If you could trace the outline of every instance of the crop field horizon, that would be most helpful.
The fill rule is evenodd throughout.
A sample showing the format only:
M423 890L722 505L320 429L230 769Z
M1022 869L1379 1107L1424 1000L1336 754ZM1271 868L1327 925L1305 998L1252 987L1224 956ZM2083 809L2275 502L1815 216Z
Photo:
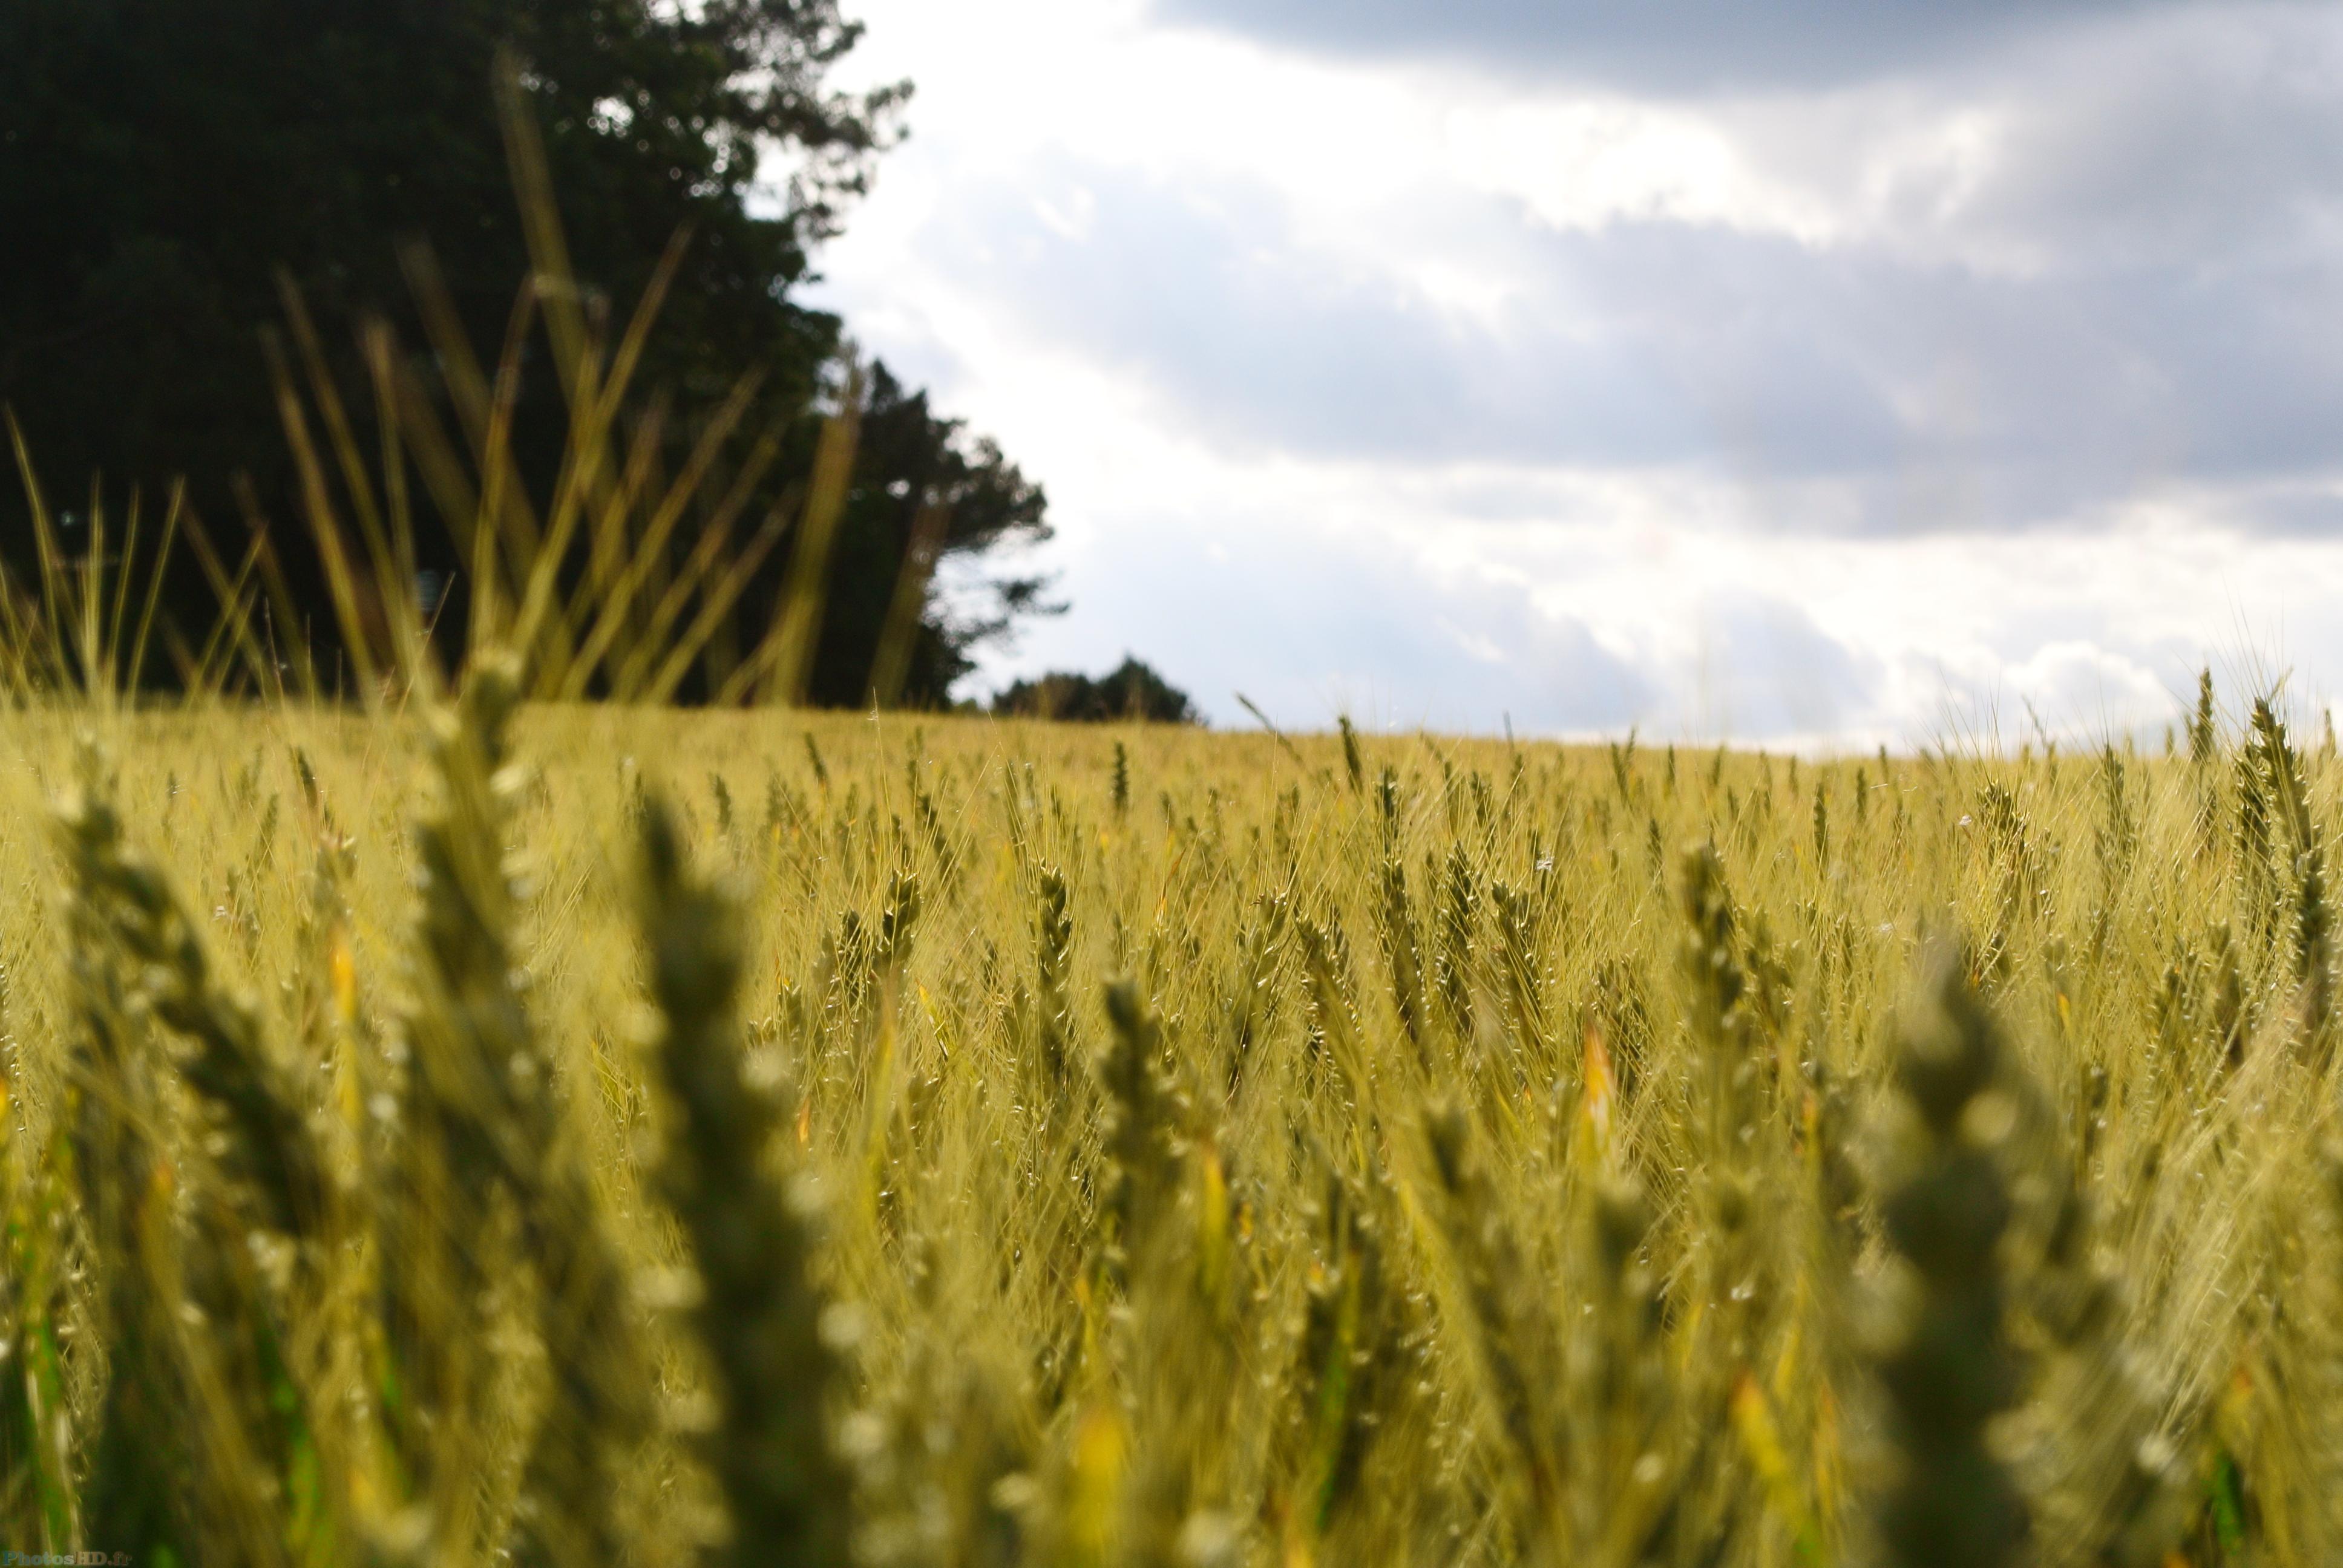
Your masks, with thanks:
M96 703L0 713L0 1056L6 1089L0 1531L16 1550L127 1552L136 1563L2331 1563L2343 1544L2343 1211L2326 842L2343 772L2264 706L2187 720L2178 749L1811 759L1711 749L821 714L531 707L492 658L447 702L369 717L287 706L134 715Z

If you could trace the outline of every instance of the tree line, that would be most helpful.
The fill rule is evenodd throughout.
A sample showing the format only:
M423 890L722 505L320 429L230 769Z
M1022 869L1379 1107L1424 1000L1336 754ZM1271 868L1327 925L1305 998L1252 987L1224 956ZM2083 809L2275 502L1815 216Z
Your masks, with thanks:
M92 515L122 516L135 490L152 517L176 482L200 544L232 564L260 537L305 624L269 631L321 657L334 644L327 567L300 538L303 476L277 390L291 364L287 308L313 323L323 381L354 408L366 406L371 369L359 329L371 323L419 387L448 387L453 343L497 363L532 255L492 83L503 68L535 128L583 314L615 340L647 290L659 295L617 445L661 475L706 458L708 479L663 538L660 572L679 568L730 511L782 516L810 482L823 425L841 398L845 324L799 299L818 245L835 235L902 126L908 83L848 94L830 79L862 30L824 0L0 0L0 390L46 495L61 548L88 549ZM858 437L839 509L803 695L820 704L865 704L910 560L917 613L888 682L905 705L938 706L980 644L1048 606L1043 580L1001 568L996 548L1048 538L1045 495L990 440L970 432L880 362L854 374ZM521 337L508 426L518 482L542 495L561 468L568 416L542 342ZM422 530L407 562L449 654L461 638L472 567L453 531ZM754 646L780 599L787 539L757 558L710 642L719 651ZM160 614L192 639L218 614L221 574L185 550L161 583ZM0 485L0 562L25 581L35 547L25 494ZM963 558L948 599L926 572L930 558ZM709 696L713 677L695 674L677 694Z

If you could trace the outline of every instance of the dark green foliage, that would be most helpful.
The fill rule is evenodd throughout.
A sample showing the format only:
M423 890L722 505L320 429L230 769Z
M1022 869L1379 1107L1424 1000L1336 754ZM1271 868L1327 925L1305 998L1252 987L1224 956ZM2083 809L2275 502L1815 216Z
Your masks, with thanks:
M1031 680L1019 679L999 694L991 703L994 713L1074 721L1145 721L1181 724L1200 723L1202 718L1186 694L1170 685L1147 664L1128 656L1116 668L1096 678L1076 673L1052 672Z
M869 678L921 498L950 505L949 518L940 548L946 555L972 556L1005 541L1037 542L1049 537L1044 492L1023 477L990 438L969 437L960 421L942 418L929 410L926 392L903 387L882 364L869 372L870 389L860 424L853 487L849 490L827 587L824 618L808 691L811 701L828 707L869 706ZM974 668L969 650L1006 632L1023 616L1054 614L1065 607L1045 600L1046 578L1011 576L987 579L987 600L946 615L932 595L913 637L900 707L943 708L950 686ZM778 562L768 567L778 586ZM746 601L760 602L753 588Z
M353 334L361 318L388 320L420 387L437 387L452 367L419 355L429 337L415 279L427 270L470 349L491 373L529 262L490 85L501 49L518 60L590 324L614 337L679 230L690 237L645 351L640 384L665 400L666 466L674 470L744 373L763 377L719 471L737 469L756 436L778 428L782 449L748 517L803 488L816 437L807 409L841 342L840 322L789 297L895 133L908 84L844 95L827 80L861 34L833 0L721 0L683 7L637 0L371 0L321 5L287 0L11 0L0 15L0 394L25 430L55 509L85 520L94 475L118 503L136 486L156 498L177 477L231 568L243 553L239 473L261 511L283 520L302 509L261 336L284 322L278 269L306 300L365 444L375 399ZM809 691L820 703L864 704L880 630L922 504L949 504L942 551L975 552L1007 536L1042 537L1043 497L1002 456L873 366ZM979 614L947 617L930 598L910 649L903 701L937 706L974 644L1041 605L1038 580L1005 578ZM524 377L513 434L528 494L546 496L563 453L562 398L553 375ZM325 578L291 528L274 536L303 626L272 628L278 644L331 642ZM461 638L469 564L453 538L427 529L414 565L455 590L437 635L450 646ZM186 560L170 579L165 610L193 647L218 612L211 584ZM749 200L763 146L791 154L799 170L779 211ZM778 551L743 598L739 647L752 646L787 559ZM0 486L0 552L30 552L22 497ZM679 562L709 522L706 508L683 521L669 548ZM87 528L66 527L65 548L85 548Z

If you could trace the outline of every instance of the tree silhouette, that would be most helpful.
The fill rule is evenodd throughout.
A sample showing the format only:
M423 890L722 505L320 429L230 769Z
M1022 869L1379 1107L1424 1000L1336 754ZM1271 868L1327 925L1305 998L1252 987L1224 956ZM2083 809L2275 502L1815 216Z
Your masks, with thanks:
M464 337L493 366L529 260L491 86L500 53L517 58L588 314L623 323L679 230L689 237L637 381L659 403L667 465L676 466L745 372L762 374L730 452L779 427L782 453L762 487L776 500L803 483L814 446L812 404L842 343L840 321L791 297L896 131L908 84L850 95L827 82L861 32L827 0L0 0L0 397L20 421L66 539L100 476L116 510L134 486L152 499L176 477L211 534L232 536L266 516L297 595L325 622L322 578L294 547L295 472L273 397L262 334L281 320L280 268L319 324L335 377L357 409L369 401L355 327L380 317L426 383L441 379L414 283L427 267ZM1046 534L1043 495L994 448L943 417L876 367L809 690L819 700L865 701L880 628L924 505L950 503L936 550L965 553ZM928 594L900 691L907 702L937 703L975 642L1043 606L1036 581L992 581L990 608L949 614ZM532 345L513 424L523 477L542 491L560 464L565 421L558 388ZM191 567L170 578L167 611L199 634L214 597ZM786 539L746 594L731 638L752 640L789 553ZM417 566L462 595L465 566L451 539L422 538ZM0 548L20 569L28 550L21 497L0 485ZM684 558L708 520L697 514L678 527L669 549Z

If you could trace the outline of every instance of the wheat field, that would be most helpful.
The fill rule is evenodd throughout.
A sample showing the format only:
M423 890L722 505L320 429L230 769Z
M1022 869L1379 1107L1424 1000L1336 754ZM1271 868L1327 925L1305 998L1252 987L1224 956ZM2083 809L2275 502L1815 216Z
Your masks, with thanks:
M2343 793L2331 729L2307 743L2275 684L2201 692L2160 749L1956 746L1823 760L1714 749L1079 725L884 713L905 648L881 646L869 715L802 710L860 418L850 369L801 485L773 501L760 538L791 525L782 595L745 658L728 636L755 567L718 548L773 450L667 474L629 387L661 284L619 331L571 277L533 126L509 81L502 101L534 263L493 379L457 338L420 360L367 325L371 431L295 294L279 398L335 632L316 647L264 529L232 570L175 493L157 528L93 508L77 553L55 528L18 431L38 575L0 588L0 1563L1155 1568L2327 1565L2343 1561L2343 1152L2328 845ZM533 491L508 437L535 321L570 421L550 490ZM433 625L407 587L431 509L468 561L461 628ZM217 595L217 625L191 640L155 607L182 530ZM915 624L931 586L909 552L895 598ZM678 557L677 519L696 510L717 546ZM695 677L713 708L666 706Z
M492 658L450 699L364 716L294 703L141 713L88 701L0 712L0 1059L7 1098L0 1333L0 1546L150 1563L1575 1564L2333 1563L2343 1553L2343 1191L2325 843L2343 773L2266 703L2186 715L2170 748L1809 759L1715 750L795 714L531 705Z

